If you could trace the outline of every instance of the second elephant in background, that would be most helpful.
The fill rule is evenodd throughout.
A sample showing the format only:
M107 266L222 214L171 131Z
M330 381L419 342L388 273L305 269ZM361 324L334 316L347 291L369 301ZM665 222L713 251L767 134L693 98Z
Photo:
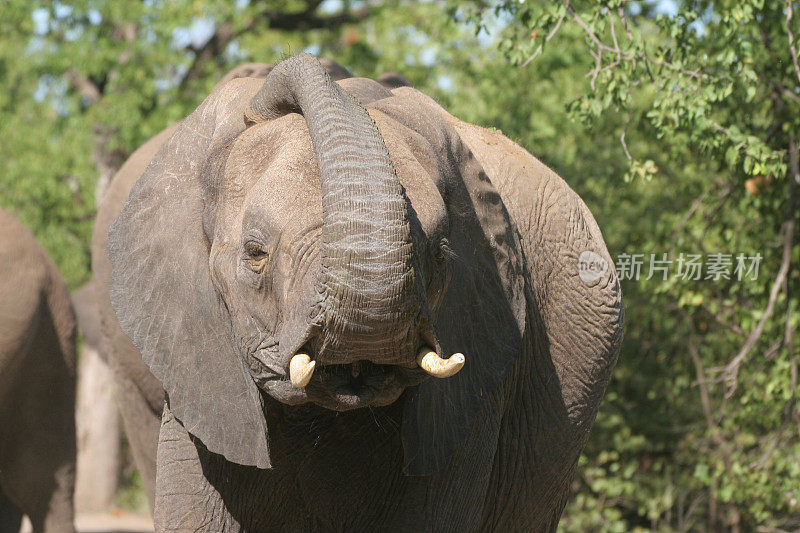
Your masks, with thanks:
M0 533L17 532L24 514L30 519L34 533L73 533L73 498L75 467L75 321L67 286L47 253L24 226L7 212L0 208Z

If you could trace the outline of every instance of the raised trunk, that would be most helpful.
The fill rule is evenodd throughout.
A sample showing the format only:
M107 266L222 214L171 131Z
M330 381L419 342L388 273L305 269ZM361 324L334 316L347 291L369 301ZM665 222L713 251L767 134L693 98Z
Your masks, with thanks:
M419 304L412 265L412 247L407 200L379 131L364 107L332 81L315 56L303 54L283 61L272 70L258 94L252 100L246 119L254 122L273 119L291 112L299 112L305 117L316 155L321 183L323 217L322 240L322 270L319 280L319 310L324 327L326 348L340 359L352 359L351 351L374 345L376 341L395 343L407 337L419 309ZM390 352L388 345L377 351Z

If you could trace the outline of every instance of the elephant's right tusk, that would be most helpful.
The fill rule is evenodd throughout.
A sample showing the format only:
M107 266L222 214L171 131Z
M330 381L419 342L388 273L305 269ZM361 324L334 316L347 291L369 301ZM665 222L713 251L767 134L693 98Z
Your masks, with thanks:
M464 365L465 361L464 355L460 353L453 354L449 359L443 359L434 351L425 346L418 354L416 360L418 365L426 372L432 376L438 378L445 378L450 377L459 372Z
M298 389L306 387L311 379L317 362L311 360L307 354L299 353L292 357L289 367L290 380L293 386Z

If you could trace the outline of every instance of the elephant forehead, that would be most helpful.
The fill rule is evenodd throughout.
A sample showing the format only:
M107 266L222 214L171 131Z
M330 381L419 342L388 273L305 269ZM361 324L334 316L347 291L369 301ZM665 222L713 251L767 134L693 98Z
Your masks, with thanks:
M289 114L281 118L253 126L241 134L234 144L226 165L225 178L226 188L239 193L227 196L240 196L239 210L243 215L264 217L264 222L281 232L297 225L307 226L322 221L321 193L316 160L309 133L303 117L297 114Z
M240 196L238 211L243 218L242 222L257 223L246 218L262 218L271 229L290 234L298 228L307 228L322 222L321 192L316 157L306 123L302 115L290 114L280 118L250 127L236 139L226 166L225 186L231 191L229 198ZM371 115L376 122L386 145L400 180L426 234L447 233L447 212L440 189L444 186L439 175L438 158L430 144L418 134L379 111L372 111Z

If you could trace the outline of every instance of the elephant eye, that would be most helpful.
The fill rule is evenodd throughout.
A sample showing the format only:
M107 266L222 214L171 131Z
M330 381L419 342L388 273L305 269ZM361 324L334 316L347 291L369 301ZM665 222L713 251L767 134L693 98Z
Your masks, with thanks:
M269 253L263 245L253 241L248 241L244 246L245 258L247 262L253 270L261 271L269 258Z
M438 265L440 265L446 262L455 258L455 254L450 245L449 240L445 237L443 237L439 240L439 244L436 250L435 258Z
M253 259L261 259L268 255L267 252L263 246L257 243L250 241L245 244L245 251L248 256Z

